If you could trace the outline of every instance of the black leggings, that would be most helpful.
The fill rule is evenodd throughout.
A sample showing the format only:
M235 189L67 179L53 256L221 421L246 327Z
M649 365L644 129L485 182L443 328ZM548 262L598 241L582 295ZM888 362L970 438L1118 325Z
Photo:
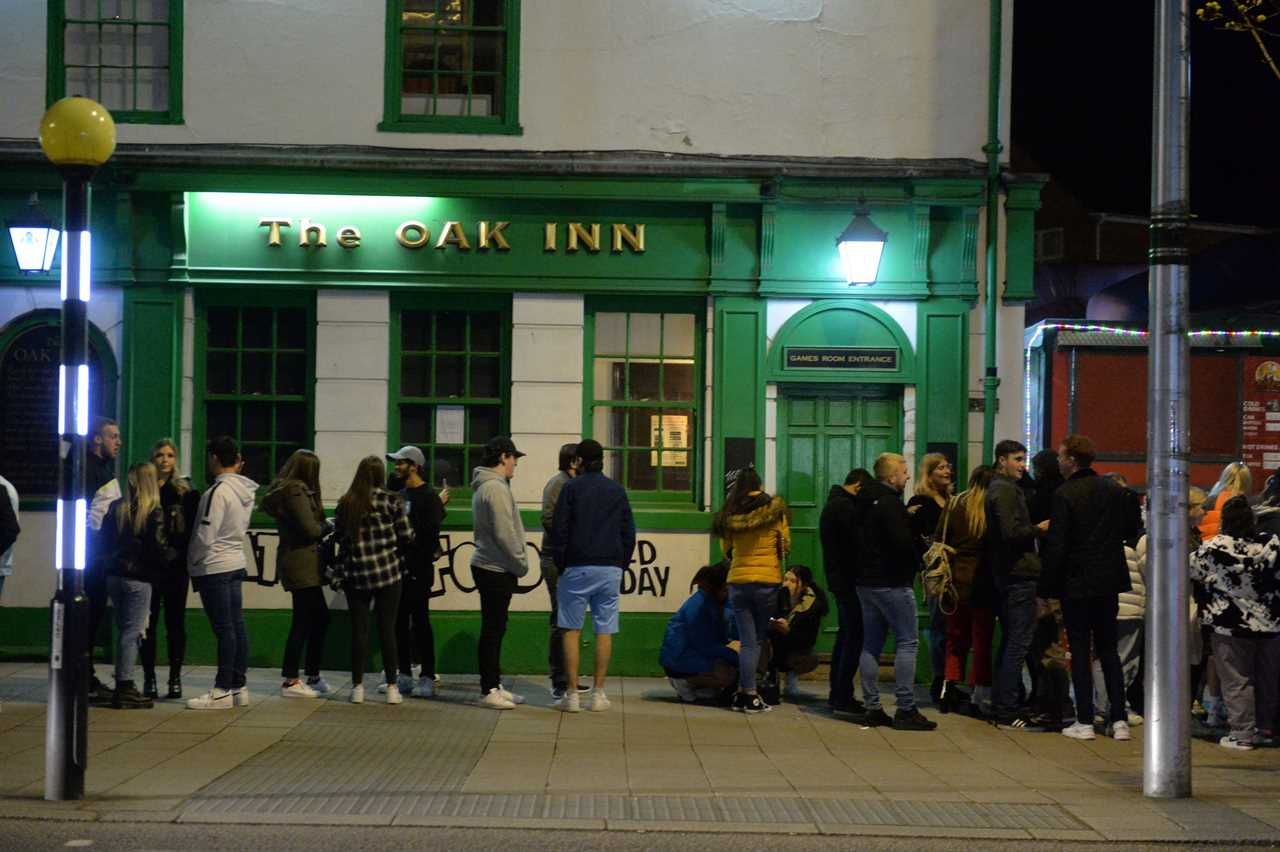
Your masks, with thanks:
M403 588L400 600L396 631L400 673L411 677L413 657L415 650L421 660L421 677L432 677L436 674L434 640L429 611L429 586L420 578L408 574L402 580Z
M306 647L305 673L310 678L319 677L326 633L330 618L322 586L292 590L293 613L283 659L282 676L285 680L296 680L299 676L299 664L302 657L304 642Z
M160 612L163 607L170 680L180 679L187 641L185 626L185 618L190 581L184 570L152 584L148 627L140 649L141 663L147 678L154 679L158 640L158 627Z
M346 593L351 621L352 679L353 686L362 684L365 664L368 658L369 608L371 601L375 607L381 644L382 660L387 684L395 684L397 663L396 620L402 589L398 580L392 584L373 591L358 590L347 588Z

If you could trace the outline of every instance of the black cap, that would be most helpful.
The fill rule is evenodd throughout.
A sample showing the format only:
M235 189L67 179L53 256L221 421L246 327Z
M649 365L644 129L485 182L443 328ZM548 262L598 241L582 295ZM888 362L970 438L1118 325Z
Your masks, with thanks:
M592 439L585 439L577 445L577 456L585 464L603 461L603 448L600 443Z
M493 460L489 464L496 464L504 454L510 454L518 458L525 456L523 452L518 451L512 440L508 437L499 436L491 439L486 443L483 454L486 460Z

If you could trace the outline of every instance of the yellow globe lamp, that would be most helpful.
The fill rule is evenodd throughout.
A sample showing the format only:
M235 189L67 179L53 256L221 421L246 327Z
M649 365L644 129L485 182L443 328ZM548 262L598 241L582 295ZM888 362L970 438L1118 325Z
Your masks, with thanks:
M67 97L56 102L43 114L39 129L39 140L46 157L58 167L77 166L95 168L106 162L114 151L116 144L116 131L115 124L108 110L96 101L81 97Z

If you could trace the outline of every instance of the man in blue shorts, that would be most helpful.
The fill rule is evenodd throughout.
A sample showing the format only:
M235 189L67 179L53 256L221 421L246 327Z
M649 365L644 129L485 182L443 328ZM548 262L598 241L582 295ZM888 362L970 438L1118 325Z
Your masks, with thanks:
M603 447L589 438L577 446L579 474L564 485L557 500L550 531L543 547L560 571L557 593L558 626L564 630L564 665L569 684L578 678L580 638L586 611L590 608L597 640L595 655L594 681L589 710L600 712L611 706L604 689L612 648L612 635L618 632L618 610L622 571L630 561L636 541L635 523L624 487L603 475ZM555 705L564 712L579 712L581 708L578 690L569 689Z

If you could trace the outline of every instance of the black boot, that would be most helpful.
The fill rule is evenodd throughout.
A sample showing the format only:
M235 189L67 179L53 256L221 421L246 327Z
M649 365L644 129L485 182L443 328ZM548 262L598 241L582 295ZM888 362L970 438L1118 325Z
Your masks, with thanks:
M936 706L940 706L940 702L944 688L945 681L943 677L939 676L935 676L931 682L930 693L932 703Z
M168 690L167 697L171 699L179 699L183 696L180 674L172 669L168 682Z
M154 671L149 671L144 674L144 680L143 695L150 699L154 699L158 698L158 693L156 679Z
M948 681L944 684L942 693L937 704L939 711L944 714L955 712L969 715L972 702L971 696L953 682Z
M153 707L153 703L151 699L139 693L133 681L125 681L118 684L113 694L112 707L119 709L149 709Z

